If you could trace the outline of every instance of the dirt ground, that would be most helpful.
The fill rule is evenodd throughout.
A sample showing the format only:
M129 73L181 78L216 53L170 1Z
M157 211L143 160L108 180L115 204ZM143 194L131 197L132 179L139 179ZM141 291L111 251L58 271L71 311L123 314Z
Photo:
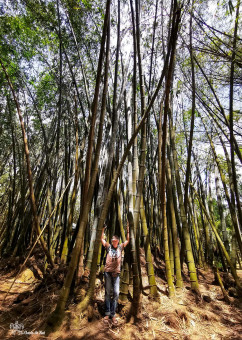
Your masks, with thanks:
M198 270L200 295L191 291L189 281L185 272L184 279L184 288L172 299L168 298L162 262L155 263L156 277L159 294L158 301L150 300L148 294L149 290L145 289L142 296L140 316L138 320L128 319L131 302L129 302L124 306L119 305L117 314L118 326L105 326L102 319L104 315L104 284L98 277L96 287L96 295L93 307L89 308L83 315L77 315L76 308L78 298L75 294L71 296L62 326L57 332L47 335L45 331L47 317L54 310L65 273L64 270L49 274L43 279L37 269L30 266L19 276L3 304L3 300L16 275L16 270L10 266L3 268L0 272L0 339L28 339L32 340L43 339L59 340L70 339L96 340L103 339L133 339L137 340L164 339L204 340L209 339L215 340L220 339L233 340L242 339L242 299L237 294L235 289L230 287L232 281L229 276L222 275L225 286L229 291L230 304L225 302L220 288L214 281L214 273L210 270ZM143 287L148 285L144 267L142 267ZM79 317L78 326L73 326L73 319ZM242 279L242 271L238 271L238 272ZM85 291L85 285L81 289Z

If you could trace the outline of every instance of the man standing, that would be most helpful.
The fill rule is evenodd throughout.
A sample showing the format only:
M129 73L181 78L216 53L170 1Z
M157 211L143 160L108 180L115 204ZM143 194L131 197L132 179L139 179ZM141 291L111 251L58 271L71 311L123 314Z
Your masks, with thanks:
M119 244L119 240L118 236L114 235L111 240L111 246L104 238L104 234L105 226L102 231L101 241L107 252L106 261L104 272L105 282L105 314L104 321L107 325L111 317L113 325L117 325L117 321L115 317L115 312L116 310L119 293L120 274L121 266L122 252L129 242L129 223L127 220L127 240L123 243ZM113 289L113 296L111 299L111 292Z

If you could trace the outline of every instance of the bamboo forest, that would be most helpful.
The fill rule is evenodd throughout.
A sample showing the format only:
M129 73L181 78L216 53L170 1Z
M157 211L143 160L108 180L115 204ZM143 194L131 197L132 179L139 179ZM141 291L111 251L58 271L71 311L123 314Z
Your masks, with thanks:
M127 339L242 340L242 55L242 7L241 0L0 0L0 339Z

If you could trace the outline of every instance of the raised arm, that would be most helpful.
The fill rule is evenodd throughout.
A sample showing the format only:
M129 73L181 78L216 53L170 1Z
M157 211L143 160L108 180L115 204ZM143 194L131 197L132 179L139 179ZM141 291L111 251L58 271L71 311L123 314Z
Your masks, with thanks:
M105 239L104 240L104 235L105 229L108 227L104 226L106 227L103 227L102 231L101 240L103 246L105 247L107 243Z
M127 232L126 241L124 243L124 247L126 247L129 242L130 239L129 234L129 222L127 219Z

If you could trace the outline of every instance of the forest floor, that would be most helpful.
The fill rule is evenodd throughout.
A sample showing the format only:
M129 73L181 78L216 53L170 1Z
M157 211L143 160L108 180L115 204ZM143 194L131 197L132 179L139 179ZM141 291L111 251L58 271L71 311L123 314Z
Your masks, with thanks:
M133 339L137 340L166 339L202 340L209 339L215 340L220 339L233 340L242 339L242 297L237 295L229 275L221 273L224 282L225 288L229 288L230 298L230 303L226 303L219 285L214 280L214 275L211 269L206 270L198 269L200 295L196 294L191 290L187 274L184 274L184 287L173 300L167 297L164 266L163 262L158 260L154 264L159 295L159 301L150 300L148 295L142 295L140 318L135 321L131 318L127 321L131 304L129 301L125 306L119 305L117 314L118 326L105 327L103 322L104 310L104 282L97 278L94 306L89 308L83 315L77 315L76 308L78 298L77 294L72 294L61 328L57 331L47 336L45 331L46 321L50 313L54 310L65 273L64 269L53 272L42 279L34 258L27 263L27 267L17 279L3 304L3 300L17 273L16 262L1 262L0 269L0 339L28 339L32 340L41 339L62 340L73 339L94 340L105 339ZM142 270L144 287L148 285L144 266ZM78 326L73 326L73 321L77 316L80 320ZM242 280L242 271L239 269L238 273ZM81 293L86 289L82 286ZM148 289L143 291L148 294Z

